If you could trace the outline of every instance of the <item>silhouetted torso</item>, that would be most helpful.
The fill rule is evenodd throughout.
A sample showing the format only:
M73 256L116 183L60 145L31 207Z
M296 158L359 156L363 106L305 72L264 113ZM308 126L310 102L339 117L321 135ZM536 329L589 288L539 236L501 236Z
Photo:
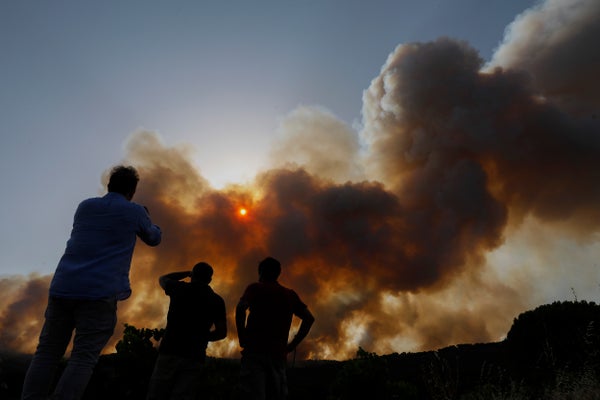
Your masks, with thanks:
M306 307L294 290L285 287L276 282L257 282L248 286L241 299L249 304L249 313L246 328L246 344L243 352L268 354L275 358L285 358L289 331L291 325L293 314Z
M218 295L206 284L192 282L172 281L167 284L165 290L166 294L171 297L167 320L165 335L161 341L160 350L162 352L189 358L195 358L204 359L210 328L216 320L225 320L225 305L223 299Z

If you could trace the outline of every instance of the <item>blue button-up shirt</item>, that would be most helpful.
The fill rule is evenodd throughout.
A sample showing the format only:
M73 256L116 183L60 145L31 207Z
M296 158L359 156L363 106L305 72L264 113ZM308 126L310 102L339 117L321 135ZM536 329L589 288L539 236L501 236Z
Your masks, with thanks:
M109 192L103 197L87 199L80 203L75 214L72 231L64 253L59 262L50 287L50 296L79 299L97 299L115 297L120 300L127 298L131 293L129 274L132 257L137 237L150 246L157 246L161 240L161 229L152 223L146 210L141 205L128 201L121 193Z

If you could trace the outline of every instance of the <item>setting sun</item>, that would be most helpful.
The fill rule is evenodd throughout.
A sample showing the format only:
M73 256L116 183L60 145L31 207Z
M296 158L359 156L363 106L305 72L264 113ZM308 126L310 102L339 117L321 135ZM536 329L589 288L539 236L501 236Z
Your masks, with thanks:
M242 216L246 216L247 214L247 209L243 208L240 208L239 210L239 214Z

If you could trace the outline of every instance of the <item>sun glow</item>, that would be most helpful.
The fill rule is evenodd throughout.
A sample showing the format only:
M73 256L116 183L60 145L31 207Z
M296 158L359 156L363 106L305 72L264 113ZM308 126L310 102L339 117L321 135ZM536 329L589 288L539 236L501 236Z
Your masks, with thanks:
M240 208L238 212L240 216L246 216L248 212L246 208Z

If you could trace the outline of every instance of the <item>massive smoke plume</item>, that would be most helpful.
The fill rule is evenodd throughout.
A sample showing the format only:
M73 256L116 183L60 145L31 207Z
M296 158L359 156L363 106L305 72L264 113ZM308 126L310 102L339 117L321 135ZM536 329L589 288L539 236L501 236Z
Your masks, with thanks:
M163 243L157 248L137 246L132 272L134 295L119 306L120 322L150 328L163 326L168 300L157 284L158 275L188 268L201 259L215 266L214 288L227 300L230 328L228 340L210 345L212 355L236 356L238 349L233 326L233 309L245 286L256 279L258 261L270 254L283 263L282 283L296 289L318 319L300 352L301 357L346 359L360 346L379 353L432 349L463 342L487 342L501 339L517 314L546 296L547 283L534 281L541 276L556 277L566 265L539 255L554 246L583 280L597 279L597 265L588 264L598 253L598 234L600 230L600 122L597 115L600 96L594 72L600 68L600 56L594 42L600 32L600 4L596 1L548 1L519 16L507 31L505 40L487 66L470 44L443 37L433 42L398 45L363 95L363 126L358 132L322 108L299 108L286 117L271 155L273 167L259 173L252 182L214 190L182 150L164 145L158 135L140 131L129 140L125 162L140 168L141 181L135 201L147 206L164 233ZM49 277L7 278L0 281L2 346L32 352L40 328ZM237 212L243 206L249 212L244 217Z

